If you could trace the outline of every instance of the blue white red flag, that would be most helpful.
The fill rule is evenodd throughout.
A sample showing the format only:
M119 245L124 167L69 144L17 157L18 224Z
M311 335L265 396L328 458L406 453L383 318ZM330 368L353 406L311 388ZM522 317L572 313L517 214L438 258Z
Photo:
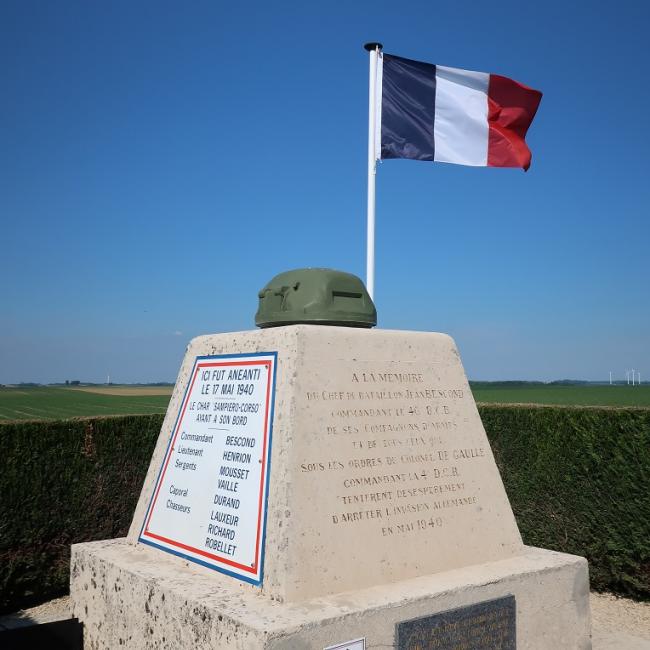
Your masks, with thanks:
M525 136L538 108L543 93L510 79L499 75L465 70L415 61L378 52L375 128L375 150L377 159L401 158L452 163L475 166L520 167L527 170L531 161L531 153L525 141Z

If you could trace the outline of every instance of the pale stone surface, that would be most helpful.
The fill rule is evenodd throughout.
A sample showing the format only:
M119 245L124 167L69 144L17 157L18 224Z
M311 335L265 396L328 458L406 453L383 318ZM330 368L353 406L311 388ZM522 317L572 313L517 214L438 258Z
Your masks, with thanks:
M288 574L287 597L299 598L387 583L472 564L505 558L521 552L522 542L453 340L444 334L376 330L371 332L340 328L323 332L305 331L300 334L304 344L298 359L293 449L295 460L291 470L293 511L302 513L298 535L288 536L291 560L302 569ZM400 480L368 485L364 482L386 477ZM320 462L326 467L304 472L304 468ZM345 515L362 517L360 521L344 521ZM377 501L354 501L376 497Z
M278 361L266 541L266 563L262 593L280 600L297 600L397 581L458 567L512 557L523 550L519 533L453 340L444 334L299 325L255 331L204 336L190 342L129 534L129 541L136 542L196 355L278 351ZM214 580L234 580L229 577L215 576Z
M592 592L590 596L592 627L592 640L593 650L650 650L650 640L643 637L650 637L650 603L640 602L625 598L616 597L610 594L603 594ZM36 624L69 619L71 615L70 597L66 596L45 603L36 607L0 617L0 631Z
M297 325L257 331L199 337L189 344L127 539L74 545L71 572L72 613L84 622L87 648L167 648L316 649L366 636L368 647L392 647L396 623L513 594L517 604L517 646L519 650L591 648L587 564L582 558L524 547L453 340L442 334ZM278 352L263 585L256 587L137 541L196 356Z
M511 594L515 595L517 610L517 650L590 649L589 598L586 560L581 558L528 547L516 557L380 586L312 599L299 603L282 603L239 589L235 581L216 583L209 573L143 546L134 546L121 539L72 546L72 614L84 621L86 647L95 650L113 649L123 646L131 648L255 649L292 650L321 650L328 645L365 636L368 647L393 647L396 623Z

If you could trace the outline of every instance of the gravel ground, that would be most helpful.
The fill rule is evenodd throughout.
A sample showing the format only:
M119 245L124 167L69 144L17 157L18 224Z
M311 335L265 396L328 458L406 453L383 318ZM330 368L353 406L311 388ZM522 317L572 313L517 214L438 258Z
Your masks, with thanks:
M648 641L647 647L650 648L650 602L639 602L624 598L620 598L608 593L599 594L592 592L590 600L592 617L592 625L594 636L598 633L622 632Z
M42 604L36 607L20 611L0 617L0 631L4 629L12 629L29 625L35 623L47 623L65 619L71 617L70 606L70 599L68 595Z
M590 601L592 617L593 650L650 650L650 603L642 603L608 594L592 593ZM45 623L70 617L69 597L63 597L43 604L37 607L0 617L0 630L14 628L38 622Z

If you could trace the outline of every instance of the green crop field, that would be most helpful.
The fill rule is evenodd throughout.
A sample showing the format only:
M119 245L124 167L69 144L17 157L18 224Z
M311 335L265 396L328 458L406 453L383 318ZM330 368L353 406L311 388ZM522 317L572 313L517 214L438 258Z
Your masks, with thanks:
M472 392L477 402L491 403L533 404L591 406L633 407L650 407L650 385L631 386L625 385L595 385L515 384L510 383L472 382Z
M171 394L171 387L125 386L68 388L64 387L39 386L35 387L10 387L0 388L0 420L49 419L60 419L87 416L165 413ZM540 404L626 407L650 407L650 385L633 386L526 384L508 383L472 382L472 391L477 402L487 403Z
M85 416L135 414L153 414L165 412L171 395L171 387L152 388L148 387L117 387L113 389L91 388L76 389L64 387L39 386L37 387L10 387L0 388L0 420L51 419L60 419ZM113 394L107 393L109 389Z

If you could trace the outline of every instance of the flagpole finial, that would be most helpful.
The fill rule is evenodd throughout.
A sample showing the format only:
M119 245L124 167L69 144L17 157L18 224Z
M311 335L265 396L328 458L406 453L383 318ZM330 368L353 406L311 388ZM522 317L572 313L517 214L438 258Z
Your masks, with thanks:
M381 43L377 42L369 42L364 44L364 48L368 51L373 51L377 49L381 50L383 49L383 45Z

